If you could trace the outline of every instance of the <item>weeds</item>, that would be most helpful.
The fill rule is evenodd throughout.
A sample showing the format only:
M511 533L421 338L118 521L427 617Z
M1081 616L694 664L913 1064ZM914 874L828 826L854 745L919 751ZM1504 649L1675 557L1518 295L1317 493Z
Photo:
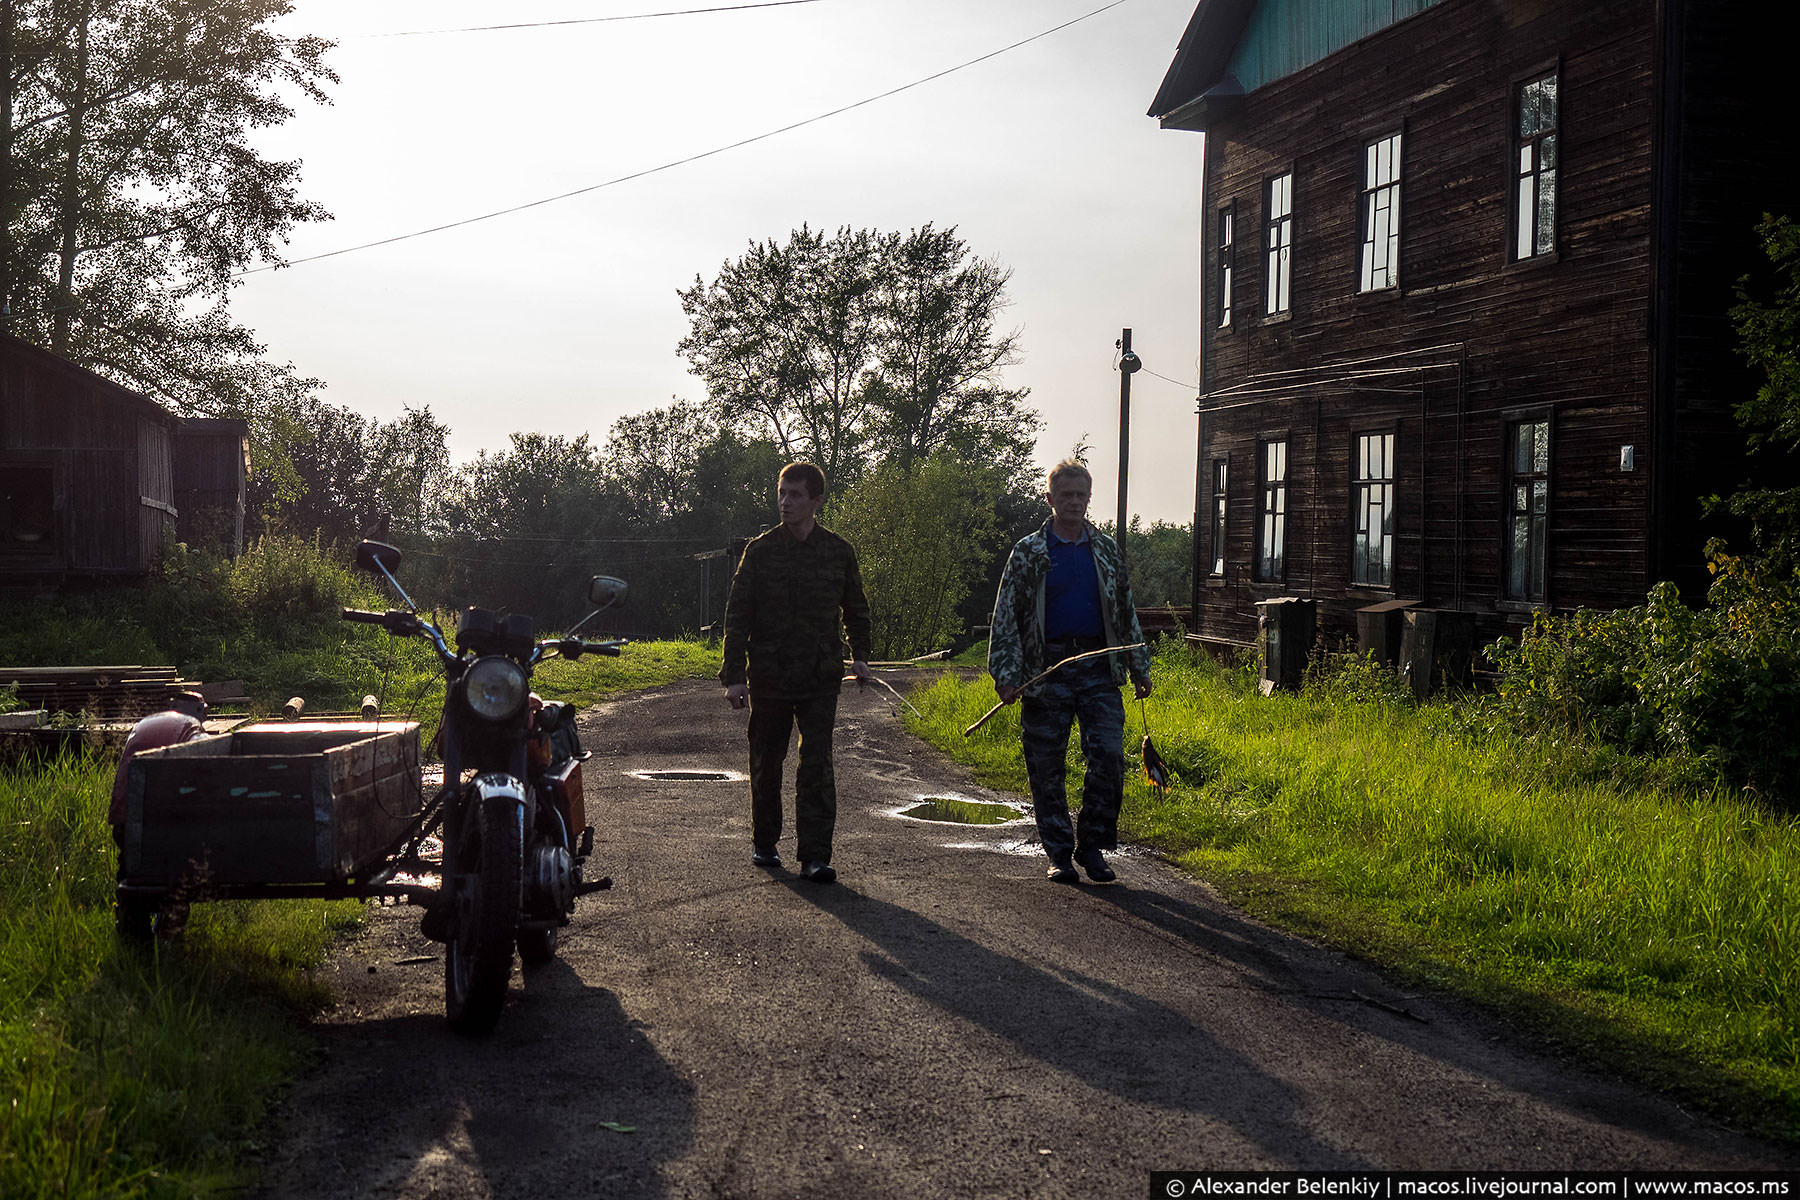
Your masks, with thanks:
M182 944L141 947L115 941L111 911L113 853L105 813L114 768L107 759L76 757L28 767L0 768L0 1104L10 1115L0 1126L0 1196L135 1197L211 1192L241 1182L236 1156L259 1120L271 1091L309 1052L293 1018L329 999L308 975L336 931L357 920L358 906L303 901L211 904L197 908Z
M1477 701L1418 703L1356 664L1305 694L1261 697L1244 673L1190 659L1184 647L1166 642L1157 655L1147 718L1176 785L1160 799L1131 770L1121 831L1208 876L1252 911L1374 958L1401 972L1482 1000L1661 1086L1675 1086L1744 1124L1792 1138L1800 1131L1800 821L1654 766L1620 771L1620 752L1566 735L1559 740L1518 736ZM912 695L926 717L909 720L917 732L973 768L986 783L1024 791L1015 708L1005 709L970 739L960 731L994 701L991 683L943 677ZM1070 774L1081 774L1073 745Z

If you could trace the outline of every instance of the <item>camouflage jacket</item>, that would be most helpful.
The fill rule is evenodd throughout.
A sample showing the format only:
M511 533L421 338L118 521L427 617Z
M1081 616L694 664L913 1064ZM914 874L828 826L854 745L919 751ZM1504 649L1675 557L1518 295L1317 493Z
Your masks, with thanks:
M1020 540L1012 550L997 593L989 649L989 670L997 686L1019 687L1048 666L1045 644L1046 582L1051 564L1048 547L1050 534L1049 524ZM1101 613L1108 645L1130 645L1144 640L1116 542L1089 526L1088 530L1101 598ZM1149 655L1146 648L1109 656L1115 683L1149 678Z
M851 658L866 661L870 655L871 621L854 548L844 539L818 524L804 541L797 540L780 524L749 542L737 566L726 607L721 679L727 686L746 683L760 696L798 699L837 689L843 676L843 642L847 632Z

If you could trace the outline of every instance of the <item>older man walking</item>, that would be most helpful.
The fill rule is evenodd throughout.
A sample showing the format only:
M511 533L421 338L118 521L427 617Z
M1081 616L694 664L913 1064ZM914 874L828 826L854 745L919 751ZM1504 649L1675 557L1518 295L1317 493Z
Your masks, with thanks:
M1084 464L1068 459L1051 470L1046 498L1054 514L1045 526L1016 543L1000 583L992 622L989 665L999 698L1008 704L1023 694L1021 716L1023 749L1041 843L1050 860L1049 879L1076 883L1078 862L1094 882L1107 882L1117 877L1103 853L1116 848L1116 827L1123 794L1123 704L1119 689L1130 677L1138 699L1150 695L1149 658L1117 544L1085 521L1093 480ZM1065 793L1066 757L1070 729L1079 720L1085 771L1078 822L1072 826ZM1025 681L1058 662L1110 646L1122 649L1071 662L1025 692Z

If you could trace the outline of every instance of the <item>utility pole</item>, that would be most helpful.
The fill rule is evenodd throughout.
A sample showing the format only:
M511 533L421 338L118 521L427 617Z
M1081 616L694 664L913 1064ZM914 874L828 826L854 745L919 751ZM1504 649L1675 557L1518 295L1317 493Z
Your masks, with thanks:
M1126 558L1128 511L1129 414L1131 375L1141 368L1141 362L1132 350L1132 329L1124 328L1117 346L1121 353L1118 366L1121 375L1118 486L1118 513L1115 533L1122 565Z

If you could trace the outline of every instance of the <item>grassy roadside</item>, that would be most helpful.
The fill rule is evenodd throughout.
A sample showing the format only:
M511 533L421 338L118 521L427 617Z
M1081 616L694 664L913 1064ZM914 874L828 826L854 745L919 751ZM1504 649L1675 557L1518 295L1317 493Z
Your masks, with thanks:
M181 940L142 948L115 940L110 916L115 854L105 816L114 771L113 759L82 755L40 764L0 767L0 1113L0 1197L181 1197L224 1193L244 1183L260 1120L276 1090L304 1066L313 1051L298 1022L331 1002L310 974L339 932L360 922L360 904L305 901L220 902L197 905ZM587 704L615 692L717 673L717 650L696 642L650 642L630 645L621 657L546 664L535 680L544 696ZM386 637L308 650L320 673L338 671L337 685L366 686L352 671L383 668ZM434 726L443 691L433 667L394 647L404 670L386 669L390 696L417 695L416 712Z
M1375 675L1350 675L1313 693L1262 698L1245 677L1190 658L1173 644L1158 655L1147 716L1156 745L1180 781L1159 801L1137 774L1129 784L1121 831L1214 882L1229 898L1260 917L1351 950L1411 981L1467 995L1591 1060L1691 1100L1745 1129L1786 1139L1800 1138L1800 820L1770 814L1728 793L1703 793L1637 764L1577 745L1547 746L1486 725L1478 705L1410 705ZM1025 791L1016 708L1007 708L968 740L960 732L995 702L990 681L944 676L911 696L924 715L908 725L994 786ZM1136 705L1128 706L1128 758L1143 733Z

